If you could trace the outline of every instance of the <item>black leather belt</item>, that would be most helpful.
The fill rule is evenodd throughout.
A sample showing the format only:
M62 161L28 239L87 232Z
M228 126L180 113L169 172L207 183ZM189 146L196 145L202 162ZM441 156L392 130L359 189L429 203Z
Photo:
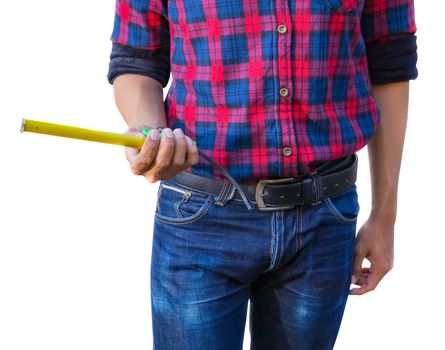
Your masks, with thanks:
M235 192L233 198L245 200L246 197L249 201L255 202L260 210L276 210L289 209L296 206L313 205L320 203L325 197L338 195L356 183L358 159L356 153L352 155L325 163L311 173L291 178L261 180L254 184L238 184L237 189L240 188L244 194L244 199L240 191ZM182 172L168 180L202 192L215 195L219 195L223 187L227 182L199 176L186 172Z

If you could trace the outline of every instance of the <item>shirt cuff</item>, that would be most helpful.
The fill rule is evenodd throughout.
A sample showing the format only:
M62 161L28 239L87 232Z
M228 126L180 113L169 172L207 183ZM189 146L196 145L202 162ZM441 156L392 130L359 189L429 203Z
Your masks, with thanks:
M166 87L170 77L170 46L166 46L156 49L149 50L137 48L134 47L113 42L110 57L109 68L107 78L110 84L113 84L114 79L118 76L124 74L136 74L148 76L153 78L161 84L163 88Z
M416 79L418 75L418 71L416 66L417 60L417 51L416 36L412 34L410 35L405 35L389 38L384 41L376 41L366 44L367 57L370 80L372 84L385 84L394 82L398 82Z

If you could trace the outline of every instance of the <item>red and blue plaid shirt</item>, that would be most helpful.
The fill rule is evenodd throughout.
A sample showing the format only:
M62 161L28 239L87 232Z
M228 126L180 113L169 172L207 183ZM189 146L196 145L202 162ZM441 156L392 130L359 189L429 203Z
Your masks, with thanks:
M415 79L417 75L416 63L417 59L413 0L300 0L294 1L242 0L117 0L114 27L112 35L113 47L108 78L111 83L116 76L127 73L138 73L152 77L166 87L171 73L172 82L164 103L169 128L179 128L196 141L199 148L227 170L237 180L291 177L306 173L321 163L354 153L366 145L379 124L380 112L373 97L371 85ZM203 159L189 170L198 175L217 178L223 176Z

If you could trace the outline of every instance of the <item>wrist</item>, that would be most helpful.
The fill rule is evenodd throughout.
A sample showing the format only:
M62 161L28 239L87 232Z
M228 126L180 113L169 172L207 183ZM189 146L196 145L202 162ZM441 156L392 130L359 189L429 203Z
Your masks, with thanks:
M375 218L386 223L395 222L397 213L397 190L394 189L394 187L386 186L379 186L378 191L374 190L373 193L371 211L371 217Z
M372 220L382 222L386 224L395 224L397 213L397 209L396 205L391 206L379 205L381 206L373 205L372 209L371 210L370 217Z

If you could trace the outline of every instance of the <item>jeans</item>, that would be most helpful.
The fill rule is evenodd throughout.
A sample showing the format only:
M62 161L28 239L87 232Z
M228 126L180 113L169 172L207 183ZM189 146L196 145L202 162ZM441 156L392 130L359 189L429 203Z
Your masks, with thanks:
M250 319L251 349L284 350L324 350L333 348L338 332L349 292L353 262L356 225L359 208L356 184L338 196L325 198L321 203L287 210L261 211L256 207L249 211L241 200L233 199L220 206L215 205L215 196L166 180L160 182L155 215L151 268L151 292L154 350L242 350L248 302L250 301Z

